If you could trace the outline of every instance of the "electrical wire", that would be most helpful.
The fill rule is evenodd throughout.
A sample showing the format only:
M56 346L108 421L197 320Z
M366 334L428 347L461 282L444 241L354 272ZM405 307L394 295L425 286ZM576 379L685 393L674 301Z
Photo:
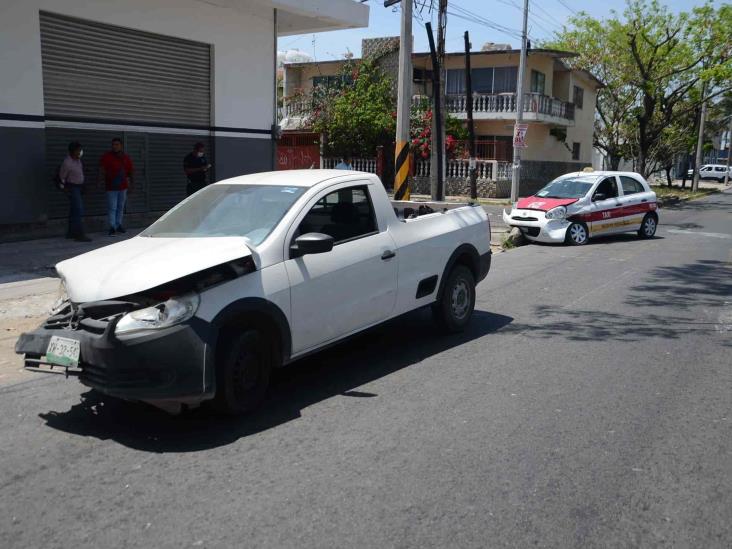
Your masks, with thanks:
M565 0L557 0L559 3L569 11L576 15L578 15L580 14L569 5L567 3Z

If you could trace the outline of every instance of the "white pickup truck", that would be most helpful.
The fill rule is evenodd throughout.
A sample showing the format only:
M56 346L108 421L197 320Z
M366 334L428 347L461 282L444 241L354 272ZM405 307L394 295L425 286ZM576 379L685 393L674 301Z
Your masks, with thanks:
M393 207L378 177L367 173L335 170L302 170L254 174L229 179L209 186L180 203L138 236L59 263L56 267L64 292L51 315L39 329L21 335L15 347L28 369L78 375L81 382L103 393L130 400L145 401L173 412L211 399L218 409L233 414L253 409L264 396L272 368L284 365L372 326L421 307L432 306L434 317L449 332L463 329L471 317L475 301L475 285L487 275L491 264L490 227L485 211L478 204L434 210L414 203Z

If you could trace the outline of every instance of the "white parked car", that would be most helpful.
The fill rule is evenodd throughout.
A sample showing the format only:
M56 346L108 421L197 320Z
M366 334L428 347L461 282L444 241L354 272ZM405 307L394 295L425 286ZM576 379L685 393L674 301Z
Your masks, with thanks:
M726 165L720 164L708 164L702 166L699 171L699 175L700 179L716 180L718 182L724 182L725 174L729 172L728 180L732 182L732 166L728 169ZM690 168L687 172L688 178L693 178L694 174L694 170Z
M360 331L420 307L431 306L436 319L446 331L460 331L469 321L475 304L475 285L490 271L490 225L482 207L471 204L433 212L429 207L394 207L376 175L340 170L299 170L246 175L215 183L185 200L136 237L59 263L56 267L68 296L61 299L51 317L38 329L20 336L15 351L24 355L26 368L78 375L82 383L109 395L151 403L170 410L212 399L219 409L232 413L248 411L264 397L271 370L330 345Z
M658 222L658 208L656 196L642 176L634 172L584 171L564 175L552 181L532 196L520 199L509 212L503 211L503 220L507 225L519 228L526 238L532 241L551 243L569 243L575 245L585 245L591 237L634 231L642 238L652 238L655 234Z

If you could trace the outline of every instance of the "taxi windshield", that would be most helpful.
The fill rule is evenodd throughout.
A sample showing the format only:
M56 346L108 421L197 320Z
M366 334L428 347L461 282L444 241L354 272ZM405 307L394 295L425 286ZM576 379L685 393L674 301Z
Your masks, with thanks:
M189 199L182 202L139 235L145 237L205 237L238 236L246 237L254 245L260 244L281 220L293 204L305 191L303 187L230 184L215 184L204 188Z
M566 179L554 180L537 192L535 196L543 198L580 198L586 195L594 183L595 179L583 178L568 178Z

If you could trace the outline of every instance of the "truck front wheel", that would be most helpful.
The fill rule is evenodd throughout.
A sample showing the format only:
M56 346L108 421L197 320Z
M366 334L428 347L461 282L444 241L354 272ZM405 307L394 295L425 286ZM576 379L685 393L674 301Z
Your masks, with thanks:
M216 377L216 394L213 402L214 406L218 411L232 415L242 414L250 411L258 406L264 398L269 382L272 365L272 353L266 337L257 330L249 330L242 333L234 334L229 338L222 338L222 343L225 347L220 355L221 359L217 362Z
M456 265L449 274L440 299L432 305L432 311L434 319L441 328L451 333L462 332L469 322L475 306L475 279L471 271L463 265Z

